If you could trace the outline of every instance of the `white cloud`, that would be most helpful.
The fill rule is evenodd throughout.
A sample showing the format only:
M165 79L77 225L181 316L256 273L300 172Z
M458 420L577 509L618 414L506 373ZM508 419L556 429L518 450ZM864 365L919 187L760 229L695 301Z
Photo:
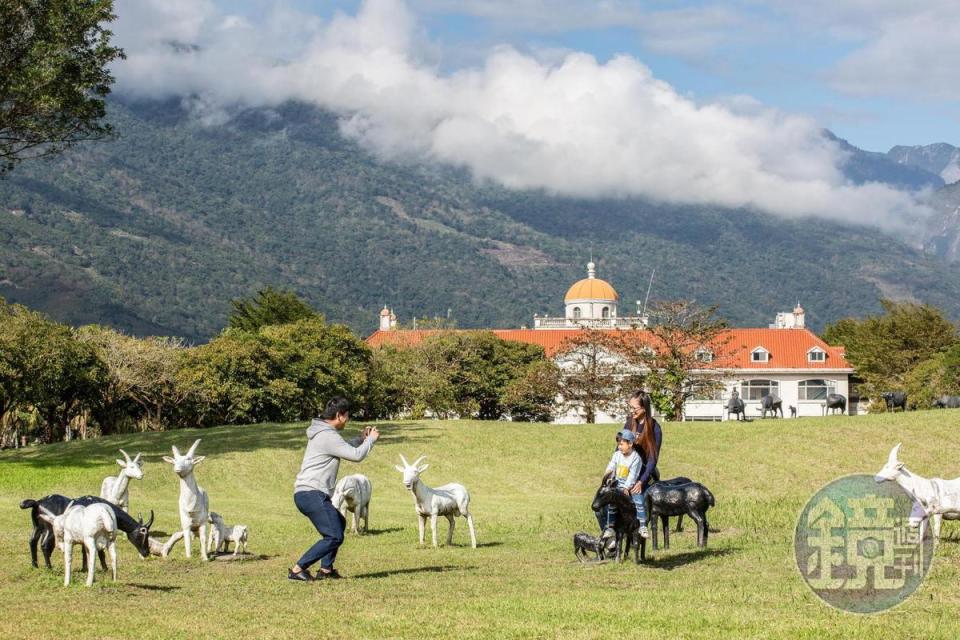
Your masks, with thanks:
M169 36L148 38L128 47L129 60L116 68L121 90L148 96L190 95L207 122L217 122L219 105L273 106L290 99L304 100L341 113L343 132L384 157L437 161L466 167L477 177L515 188L541 188L556 194L575 196L641 196L669 202L757 208L788 217L809 215L896 227L904 226L904 219L924 213L911 197L881 185L854 186L847 183L838 167L844 157L812 120L767 109L744 96L722 104L698 104L657 78L637 59L622 55L603 63L586 54L572 52L553 62L535 58L505 46L492 52L482 66L444 75L420 60L421 37L411 13L400 0L367 0L355 16L339 15L327 23L292 14L274 23L301 25L292 33L229 16L205 12L199 26L189 20L190 8L179 4L182 15L170 10L171 32L194 29L197 51L176 51L162 43ZM132 3L118 3L120 36L127 14L138 15ZM137 8L163 2L159 0L139 0ZM158 34L169 30L158 23Z

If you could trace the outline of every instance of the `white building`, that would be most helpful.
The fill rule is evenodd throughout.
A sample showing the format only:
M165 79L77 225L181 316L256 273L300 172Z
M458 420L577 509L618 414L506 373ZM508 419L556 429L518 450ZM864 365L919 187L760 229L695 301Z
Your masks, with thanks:
M723 389L704 397L693 397L684 406L684 420L727 420L726 402L736 390L745 404L746 417L760 417L760 399L770 393L781 398L785 416L790 417L793 406L798 417L824 416L826 396L834 392L850 398L849 380L854 371L846 360L843 348L829 345L805 327L805 312L798 303L793 312L778 313L774 323L765 328L731 328L720 337L725 344L723 354L703 353L704 362L709 363L711 373L720 372L724 382ZM618 295L610 284L595 277L595 267L592 262L588 266L588 277L572 285L565 296L565 313L562 318L534 317L534 329L493 329L492 333L505 340L513 340L541 345L548 357L558 356L567 340L583 333L584 327L613 331L646 331L647 319L639 314L633 317L618 317L617 310ZM396 317L385 306L380 318L380 330L368 337L366 342L373 347L383 345L412 346L439 330L396 330ZM558 419L557 423L579 423L584 419L576 410ZM607 415L600 413L597 422L618 422L624 415ZM848 406L848 413L859 413L858 406Z

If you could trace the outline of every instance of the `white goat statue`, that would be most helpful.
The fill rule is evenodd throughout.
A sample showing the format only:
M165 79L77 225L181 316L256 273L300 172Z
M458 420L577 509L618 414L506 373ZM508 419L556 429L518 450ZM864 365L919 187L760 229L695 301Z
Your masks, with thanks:
M886 465L874 476L877 482L894 481L913 497L914 504L908 521L911 527L919 528L919 539L923 539L925 524L929 518L933 517L933 531L935 539L940 540L941 519L956 520L960 519L960 478L949 480L934 478L927 479L910 472L897 457L902 443L898 443L890 452Z
M100 497L129 512L129 501L128 484L131 479L139 480L143 478L143 473L140 452L132 460L124 450L120 449L126 461L116 459L116 463L122 468L118 476L108 476L102 481Z
M191 541L193 532L198 532L200 540L200 554L203 561L208 560L207 539L207 526L209 514L208 494L198 485L194 476L194 468L204 460L205 456L193 456L201 440L197 439L185 455L181 455L176 446L171 446L174 457L164 456L163 460L173 465L173 469L180 479L179 512L181 524L181 531L173 533L167 543L171 547L179 539L183 537L187 559L191 557Z
M401 454L400 456L404 466L395 465L395 468L403 474L403 484L413 493L415 509L419 517L419 544L424 545L424 530L427 517L431 517L432 545L437 548L437 522L439 516L445 516L450 524L446 544L451 545L455 525L454 516L465 516L470 532L472 548L477 547L473 518L469 511L470 496L466 488L460 484L452 483L434 488L430 488L421 481L420 476L430 465L417 466L426 456L420 456L411 466Z
M62 515L56 515L42 506L38 515L43 520L51 524L57 544L64 551L65 569L64 585L69 586L71 578L72 550L74 545L81 544L87 549L88 576L85 584L89 587L93 584L98 549L106 549L110 557L113 581L117 581L117 558L116 545L117 523L113 508L103 503L96 503L85 506L75 505L71 502Z
M334 507L346 518L348 511L352 513L352 533L358 533L359 518L363 518L363 526L361 531L365 534L368 530L369 520L369 506L372 494L372 482L363 474L352 474L344 477L337 482L331 500Z
M209 519L211 526L207 547L215 553L222 550L225 554L229 549L229 542L235 543L233 554L235 557L241 550L245 555L248 538L248 527L244 525L235 525L231 526L225 525L224 521L221 515L211 511L209 515Z
M149 538L149 546L150 554L154 556L167 557L174 543L183 536L182 532L176 532L174 535L178 537L171 536L167 541L162 541L156 538L152 537Z

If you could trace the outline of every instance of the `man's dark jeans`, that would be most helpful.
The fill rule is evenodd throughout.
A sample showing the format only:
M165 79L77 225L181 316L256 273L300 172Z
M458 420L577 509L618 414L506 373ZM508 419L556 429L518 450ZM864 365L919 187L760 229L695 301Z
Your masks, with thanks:
M301 513L308 517L322 538L309 549L304 554L297 563L301 569L307 569L318 561L322 562L321 567L326 570L332 569L338 550L344 540L344 534L346 521L332 504L329 495L317 490L295 492L294 501Z

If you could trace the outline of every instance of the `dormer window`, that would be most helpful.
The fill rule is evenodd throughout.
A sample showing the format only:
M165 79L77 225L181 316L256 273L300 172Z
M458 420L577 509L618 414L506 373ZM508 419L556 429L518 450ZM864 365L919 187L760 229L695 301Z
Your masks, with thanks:
M756 347L751 353L751 362L758 363L765 363L769 361L769 357L770 355L768 351L762 347Z
M713 352L708 349L704 348L699 348L695 353L695 359L700 362L709 363L713 361L714 356Z
M822 349L818 347L814 347L807 352L808 362L815 363L825 362L826 358L826 352Z

